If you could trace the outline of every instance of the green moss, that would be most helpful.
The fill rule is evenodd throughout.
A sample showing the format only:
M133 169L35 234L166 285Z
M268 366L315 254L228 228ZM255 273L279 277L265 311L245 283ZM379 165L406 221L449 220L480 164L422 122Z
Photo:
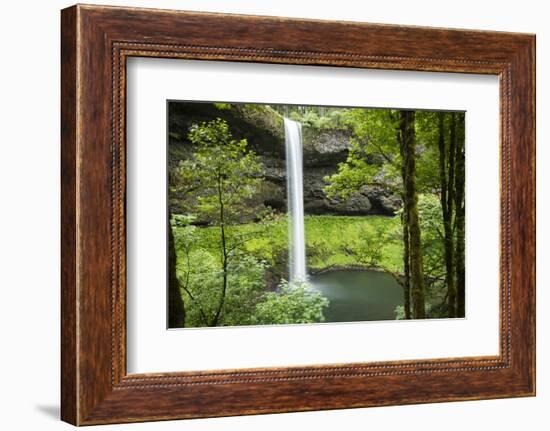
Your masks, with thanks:
M236 114L242 118L245 122L263 130L284 141L284 134L283 117L273 109L267 105L247 104L242 105L234 104L233 108Z
M378 241L378 233L382 230L387 233L380 260L376 266L398 272L402 271L402 245L399 234L400 230L400 222L398 217L371 216L336 216L324 215L314 216L305 216L307 262L310 270L317 271L333 267L349 267L364 266L353 251L359 241ZM244 245L245 251L267 262L270 266L281 270L287 265L288 243L288 226L285 217L276 220L260 224L252 223L229 227L229 236L246 236L251 238ZM214 253L218 250L218 231L216 227L197 228L201 246Z
M222 110L227 110L231 109L231 104L229 103L214 103L214 105L217 109Z
M399 229L400 223L398 217L368 216L307 216L305 220L306 232L306 244L308 255L308 264L311 269L318 270L335 266L362 266L356 255L349 250L360 240L370 239L375 240L378 230L382 229L389 232ZM395 234L387 241L382 250L382 257L377 265L397 272L402 270L402 243Z

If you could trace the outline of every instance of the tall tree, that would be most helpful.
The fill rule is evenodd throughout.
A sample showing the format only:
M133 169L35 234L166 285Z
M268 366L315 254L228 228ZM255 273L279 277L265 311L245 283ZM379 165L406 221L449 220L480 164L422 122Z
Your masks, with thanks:
M398 277L403 289L405 318L425 318L425 294L424 275L418 211L418 191L416 161L417 157L416 149L415 115L413 111L357 109L352 111L348 119L353 128L356 138L352 142L352 147L345 163L340 164L337 173L324 179L330 184L325 189L329 196L337 195L344 198L366 186L382 187L401 195L404 205L401 215L403 246L403 273Z
M185 326L185 311L184 302L181 294L181 290L176 271L176 252L174 238L171 223L171 212L169 212L168 223L168 244L169 280L168 291L169 296L168 301L169 305L168 322L169 328L180 328Z
M248 150L246 138L239 141L233 139L226 121L219 119L193 126L188 134L189 140L197 147L192 157L180 163L178 174L181 183L187 184L187 190L193 192L187 194L187 205L197 217L217 227L219 238L219 259L221 271L221 281L217 299L208 323L209 326L217 326L221 320L228 290L230 261L240 246L250 238L241 236L229 231L230 226L236 224L247 215L260 215L260 209L250 203L250 199L257 191L261 182L262 167L255 153Z
M465 246L465 143L464 141L465 131L464 127L465 123L465 114L458 114L458 121L454 123L456 140L455 155L456 165L455 186L454 184L455 193L454 197L456 212L455 222L456 238L456 274L457 296L457 306L456 313L457 317L465 317L465 254L464 250Z
M410 254L410 243L409 220L409 209L405 204L401 215L403 250L403 280L402 285L404 293L404 313L405 319L412 319L411 294ZM406 201L406 193L405 186L407 179L407 172L405 164L405 148L402 142L400 117L396 123L397 142L399 146L402 184L400 195L404 205ZM399 117L402 113L398 113Z
M396 277L403 288L404 298L404 313L405 319L425 317L423 271L418 209L417 204L418 194L415 146L415 113L410 111L367 109L351 110L347 120L352 125L356 138L352 142L352 147L345 163L341 163L337 173L324 179L330 184L325 189L330 197L336 195L346 199L352 192L359 191L365 186L380 187L400 194L404 205L401 215L403 250L403 273ZM407 185L412 186L413 194ZM411 273L414 265L415 274ZM413 254L413 241L415 249Z
M405 319L411 319L412 316L411 311L411 299L410 276L410 240L408 224L408 212L404 210L401 216L403 248L404 249L403 258L403 268L404 270L402 287L404 292L404 309Z
M440 198L443 217L444 237L445 261L446 270L445 275L445 281L447 288L447 295L448 317L456 317L456 310L457 292L455 283L454 258L454 236L453 227L455 196L455 156L456 140L455 113L450 113L450 129L449 145L446 145L445 121L447 114L443 112L439 112L438 117L438 135L440 186Z
M415 127L415 112L403 110L400 113L400 122L399 122L401 142L401 152L403 159L404 195L405 199L404 204L404 210L407 215L407 221L409 241L409 260L413 318L420 319L426 317L425 308L425 294L422 251L421 236L418 211L418 195L416 183L416 150Z
M410 262L410 243L409 220L409 212L408 207L404 206L401 216L402 235L403 247L403 279L402 284L404 296L404 315L405 319L412 319L411 304L411 285ZM395 118L402 114L393 114L396 126L396 135L401 159L400 160L402 185L400 195L403 203L406 203L406 193L405 186L407 178L407 173L404 161L405 161L404 147L402 144L401 133L401 125L399 117L395 121Z
M355 109L350 111L347 120L352 126L356 137L352 142L352 147L345 163L340 163L338 173L324 179L330 184L325 189L329 196L349 197L351 193L361 190L364 186L382 187L399 194L404 202L405 198L403 185L405 181L405 170L401 150L400 113L395 110L369 109ZM401 214L403 249L403 274L394 274L403 288L405 319L412 318L411 308L409 239L408 212L404 209Z

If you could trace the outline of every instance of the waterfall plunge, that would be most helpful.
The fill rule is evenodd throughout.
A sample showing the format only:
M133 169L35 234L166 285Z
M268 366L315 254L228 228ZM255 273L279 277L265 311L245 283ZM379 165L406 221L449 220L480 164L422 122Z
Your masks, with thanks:
M289 282L304 282L307 278L306 270L305 247L304 212L303 189L303 173L302 150L301 127L300 123L284 118L287 172L287 193L289 224Z

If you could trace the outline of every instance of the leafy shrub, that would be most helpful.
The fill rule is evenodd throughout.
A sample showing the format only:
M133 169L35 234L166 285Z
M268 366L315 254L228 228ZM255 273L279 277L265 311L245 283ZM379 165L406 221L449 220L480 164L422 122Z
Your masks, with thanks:
M347 245L345 249L351 255L355 256L360 263L369 267L379 267L383 258L384 249L388 243L388 227L383 225L377 225L369 229L363 225L359 230L359 233L356 238L352 239Z
M324 322L323 309L329 305L328 300L319 293L310 289L307 283L291 284L283 280L280 285L278 291L266 293L262 301L258 303L253 317L251 320L253 324L285 324L308 323Z

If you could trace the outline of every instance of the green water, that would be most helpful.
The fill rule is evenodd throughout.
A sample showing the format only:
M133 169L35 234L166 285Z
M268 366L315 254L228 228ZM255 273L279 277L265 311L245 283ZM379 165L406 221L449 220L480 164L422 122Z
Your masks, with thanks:
M310 276L308 280L314 289L322 293L330 302L329 306L324 312L326 322L347 322L358 321L395 320L395 307L403 304L403 290L391 274L374 271L357 271L343 270L341 271L333 271Z

